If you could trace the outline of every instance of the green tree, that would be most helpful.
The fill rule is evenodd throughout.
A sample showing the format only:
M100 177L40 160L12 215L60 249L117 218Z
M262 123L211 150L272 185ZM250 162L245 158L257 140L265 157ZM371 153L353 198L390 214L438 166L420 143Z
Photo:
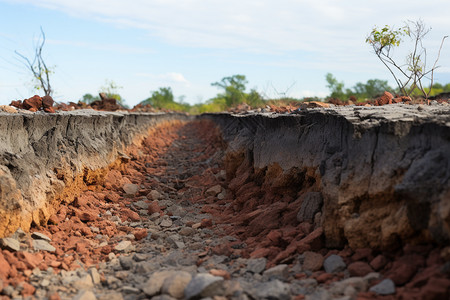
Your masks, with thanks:
M92 102L100 100L100 97L99 96L95 96L95 97L91 94L89 93L85 93L87 94L83 95L81 99L80 100L80 101L85 103L87 104L91 104Z
M344 91L344 83L342 82L338 82L338 81L331 73L327 73L326 75L326 79L327 83L326 87L330 89L331 93L329 97L344 100L348 97Z
M389 83L385 80L375 79L369 79L366 83L366 84L359 82L353 87L353 94L359 99L372 99L378 96L384 92L385 91L392 91L392 88L387 84Z
M246 96L245 92L247 81L245 75L232 75L234 76L225 77L219 82L215 82L210 85L218 87L224 90L224 93L218 95L216 98L224 98L226 103L227 107L231 107L239 104L245 102Z

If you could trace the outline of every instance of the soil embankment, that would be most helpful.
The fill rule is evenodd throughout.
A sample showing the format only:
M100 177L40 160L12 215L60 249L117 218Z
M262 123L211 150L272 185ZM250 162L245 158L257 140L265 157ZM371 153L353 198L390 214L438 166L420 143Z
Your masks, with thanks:
M216 299L443 299L450 296L450 249L449 245L450 209L450 112L446 105L420 106L388 105L381 107L359 107L303 109L291 114L257 113L204 115L194 122L184 115L77 112L52 115L5 115L2 157L2 215L7 219L1 233L15 232L6 239L1 239L0 266L0 295L5 299L33 296L39 299L194 299L209 297Z

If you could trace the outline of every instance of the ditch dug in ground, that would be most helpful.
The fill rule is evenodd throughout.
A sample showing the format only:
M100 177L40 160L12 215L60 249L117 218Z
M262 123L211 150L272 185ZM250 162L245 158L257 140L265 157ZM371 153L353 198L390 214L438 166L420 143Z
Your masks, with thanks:
M339 111L310 110L294 115L259 114L243 116L225 114L204 116L198 121L164 122L154 126L140 142L129 144L125 153L101 176L87 177L74 201L60 206L46 224L37 222L28 234L19 228L13 235L3 239L0 260L1 295L5 298L33 297L40 299L211 299L445 299L449 297L450 252L448 247L449 157L449 118L443 107L405 109L399 106L395 110L347 109Z

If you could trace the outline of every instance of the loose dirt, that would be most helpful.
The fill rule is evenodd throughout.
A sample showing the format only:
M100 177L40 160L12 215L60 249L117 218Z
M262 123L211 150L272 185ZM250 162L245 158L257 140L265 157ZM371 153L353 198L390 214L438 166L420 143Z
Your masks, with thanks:
M19 230L8 240L3 238L3 249L0 253L0 281L1 299L185 299L379 299L444 299L449 296L450 275L449 253L432 245L407 245L394 251L375 251L369 248L351 249L347 246L339 249L326 249L320 219L316 215L321 200L315 192L315 181L304 182L302 188L308 192L312 206L301 208L306 196L299 197L295 179L274 184L264 184L239 157L227 155L224 142L217 127L210 120L159 124L139 146L132 146L103 178L90 179L84 191L70 204L61 206L57 213L50 218L47 226L32 229L32 234Z

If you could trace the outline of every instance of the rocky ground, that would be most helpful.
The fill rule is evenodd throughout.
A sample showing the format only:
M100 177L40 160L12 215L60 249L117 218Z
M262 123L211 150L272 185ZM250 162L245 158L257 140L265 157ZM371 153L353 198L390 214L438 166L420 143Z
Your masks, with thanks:
M381 252L370 249L324 249L322 228L314 207L303 206L298 202L289 206L290 196L270 195L259 189L254 182L240 187L239 168L234 170L235 178L227 178L224 144L212 122L206 120L167 126L158 126L139 148L133 148L122 156L122 164L109 171L104 179L90 185L73 203L61 206L57 214L51 217L47 227L33 228L31 234L18 230L12 237L1 239L2 249L0 255L0 299L215 299L448 299L450 290L450 248L439 249L431 245L407 245L389 252ZM280 197L277 203L262 203L255 209L245 202L250 192L253 196L260 193L261 198ZM288 220L277 220L278 212L289 207L295 214ZM314 194L310 194L310 203L315 203Z

